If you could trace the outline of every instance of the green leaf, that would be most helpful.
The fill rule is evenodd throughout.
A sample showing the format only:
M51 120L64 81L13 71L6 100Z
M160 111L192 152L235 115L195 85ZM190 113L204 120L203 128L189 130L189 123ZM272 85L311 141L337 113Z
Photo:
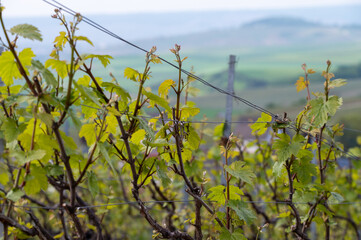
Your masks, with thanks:
M52 115L45 112L41 112L43 113L38 113L37 116L43 123L45 123L48 128L51 128L53 123L53 117Z
M170 143L166 142L168 141L164 139L157 139L154 141L147 141L147 140L142 143L144 143L149 146L152 147L161 147L166 146Z
M49 165L51 166L47 166L47 173L48 175L56 177L64 174L64 168L58 165Z
M331 192L331 195L328 199L328 203L331 204L337 204L343 202L344 200L343 196L338 193L334 192Z
M187 121L189 117L197 115L200 111L200 109L195 107L185 106L184 105L181 109L181 120L183 121Z
M239 231L238 230L240 229L237 229L232 233L228 230L224 228L222 228L219 238L221 240L247 240L247 238Z
M109 107L111 106L107 107L107 109L109 112L110 113L114 115L115 116L121 117L122 115L122 113L121 113L116 109L113 107Z
M226 187L222 185L218 185L209 189L210 193L207 198L218 203L219 204L224 205L226 201ZM230 185L230 199L233 200L240 200L242 195L244 194L242 190L236 186Z
M46 155L46 151L41 149L36 149L38 150L33 150L26 152L18 151L14 151L10 153L10 155L18 160L20 164L24 164L28 162L30 162L34 160L40 160Z
M328 116L333 116L336 112L338 108L342 105L342 98L340 98L336 96L331 96L326 102L324 98L322 98L322 97L314 99L310 101L311 109L309 113L309 121L313 121L311 122L317 127L319 127L326 123L328 119Z
M24 188L25 192L29 195L38 193L42 190L47 190L48 186L48 182L46 174L46 170L39 166L32 164L30 170L30 174L26 176L25 181L26 179L26 184Z
M336 213L332 212L323 205L322 204L318 204L316 208L320 211L331 217Z
M68 113L73 123L76 128L76 129L80 129L82 125L81 121L80 120L79 115L78 117L76 112L75 111L77 110L72 109L68 109Z
M150 92L148 92L143 89L142 93L150 100L150 106L154 107L155 103L156 104L164 108L169 112L171 112L171 109L167 101L164 99Z
M17 202L24 194L25 193L21 190L17 188L15 188L11 190L7 193L6 198L14 202Z
M282 164L284 162L293 155L296 156L299 150L301 149L303 137L299 135L295 135L291 142L290 136L286 134L282 133L277 135L280 138L276 140L273 146L277 153L278 159Z
M269 115L262 112L261 117L257 119L257 120L255 123L251 125L252 133L254 135L262 135L267 131L269 124L272 120L272 116Z
M311 182L312 180L312 176L316 176L317 174L317 169L315 164L311 163L313 156L312 152L308 150L302 149L299 151L303 153L301 155L299 152L298 156L303 155L299 161L295 161L292 165L293 169L293 171L297 173L297 177L299 181L303 184L307 184Z
M225 195L226 191L225 186L221 185L220 185L213 187L209 189L210 194L208 195L208 199L210 199L212 201L216 201L217 203L222 205L225 204L225 199L226 199Z
M130 94L123 88L113 83L109 82L104 82L101 84L107 91L111 92L115 91L119 97L120 95L122 100L123 101L129 102L127 101L131 99L131 98Z
M136 118L139 122L141 128L144 129L147 135L148 140L154 140L155 138L155 134L153 130L148 124L149 123L142 118L140 117L134 117L132 118Z
M218 125L214 128L214 131L213 136L216 137L222 137L223 135L224 127L225 125L226 124L222 123Z
M46 68L45 67L40 61L36 60L32 60L32 66L39 70L40 74L41 73L45 80L48 85L55 87L57 87L57 81L53 74L52 75L51 71Z
M96 176L93 171L89 171L91 172L87 172L87 178L88 176L87 182L88 180L88 186L91 194L94 198L99 192L99 189L98 180Z
M326 103L326 106L328 114L331 116L335 115L336 112L342 104L343 103L343 99L341 97L335 96L331 96Z
M1 125L1 129L3 132L6 142L11 142L17 139L18 136L21 132L16 123L15 120L14 120L10 118L5 118L7 119L3 120L3 124Z
M117 173L112 162L107 149L106 147L106 143L105 142L103 143L98 143L97 145L99 148L100 152L108 164L111 168L114 174L117 175Z
M106 67L110 64L110 59L113 59L113 57L109 55L103 55L89 54L88 56L87 54L85 58L84 56L84 60L87 59L93 58L97 58L105 68Z
M191 126L187 127L188 132L187 139L189 146L192 150L197 150L199 148L200 140L200 136L199 138L198 134L192 126Z
M247 183L252 185L253 179L257 177L249 167L245 166L244 162L238 161L236 161L231 164L232 165L226 166L228 165L224 166L224 168L225 170L234 177L235 177Z
M170 178L169 178L167 174L168 170L168 168L164 161L156 161L156 165L155 163L157 175L160 179L164 187L168 187L171 182L172 182Z
M300 149L297 155L297 158L301 159L303 161L311 161L314 157L313 153L312 152L312 151L305 149Z
M45 63L45 68L49 68L49 67L53 69L57 72L61 79L67 77L68 72L67 70L67 66L66 62L62 60L52 59L48 59Z
M26 153L26 157L24 162L22 162L22 164L35 160L39 160L43 158L46 154L46 151L41 149L37 149L39 150L33 150Z
M46 153L46 155L40 160L46 162L49 160L50 160L54 153L54 150L59 150L59 146L57 141L53 135L48 135L44 133L45 134L39 134L37 137L37 147L41 146L41 149L45 151Z
M305 191L301 190L301 191L296 190L294 196L294 202L306 202L315 203L315 202L317 198L317 193L315 190L314 192L310 191Z
M324 104L324 99L322 98L315 98L317 99L312 99L310 102L311 109L309 113L309 117L310 121L314 120L313 121L312 123L317 127L322 125L327 122L328 115L327 114L327 110Z
M101 107L99 103L98 97L97 96L94 92L89 90L89 87L86 87L82 85L78 85L76 82L73 82L74 86L78 89L82 96L98 106L99 108Z
M283 163L284 162L276 161L273 166L273 175L277 178L281 177L282 173Z
M175 82L171 79L168 79L168 80L163 81L159 87L158 89L158 93L162 98L166 98L168 95L169 89L173 86L175 86Z
M227 205L229 207L235 211L237 215L240 219L245 221L248 225L252 224L253 220L254 220L257 218L254 212L250 209L248 207L246 203L241 201L242 200L230 200Z
M36 27L32 25L28 24L18 24L10 29L10 31L14 36L15 34L31 40L35 40L42 41L42 36L39 29Z
M136 82L138 77L139 77L140 73L139 75L139 72L131 68L127 67L124 71L124 77Z
M347 84L347 80L345 79L337 79L330 81L330 82L328 86L329 88L330 89L343 86L343 85Z
M17 64L13 55L10 51L4 51L0 57L0 75L2 79L3 82L8 86L9 86L13 84L13 79L20 79L23 77L22 76L18 69ZM28 73L26 67L30 66L32 58L36 56L30 48L24 48L19 54L19 59L25 69L26 73Z
M94 46L92 42L85 36L74 36L74 38L73 36L74 40L79 41L84 41L88 43L92 46Z

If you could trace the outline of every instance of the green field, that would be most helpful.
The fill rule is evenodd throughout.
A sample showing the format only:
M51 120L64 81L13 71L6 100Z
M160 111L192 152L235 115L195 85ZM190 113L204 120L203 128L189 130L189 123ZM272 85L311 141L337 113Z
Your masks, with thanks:
M237 56L235 87L235 94L276 113L288 112L292 118L301 110L305 100L305 92L297 93L294 84L299 76L303 76L302 64L306 63L309 68L313 68L317 73L311 76L311 85L312 91L322 91L322 80L321 73L325 69L327 60L331 60L332 64L331 72L337 72L340 66L351 66L361 63L361 43L358 39L361 34L360 28L348 28L314 25L306 25L300 28L296 28L292 25L281 26L267 22L270 27L259 25L259 28L252 29L245 27L239 29L214 31L170 38L147 40L139 45L144 46L157 45L159 50L157 54L175 64L173 55L168 51L176 41L182 45L181 56L189 58L184 62L183 68L188 71L194 69L195 74L212 84L223 89L227 89L227 78L229 55L232 54ZM123 74L125 67L130 67L142 72L144 67L144 53L136 51L122 56L120 47L109 68L105 69L98 64L93 67L97 76L103 77L105 81L110 80L108 73L112 72L120 84L135 95L137 88L135 83L124 78ZM225 106L225 96L208 87L196 82L192 85L200 89L199 96L194 99L201 111L199 117L206 115L213 120L223 120L223 114ZM335 91L335 93L344 97L344 105L339 114L347 114L361 110L361 81L353 79L345 86ZM155 91L161 82L167 79L177 80L178 70L164 63L152 66L152 77L146 84ZM235 102L233 114L235 119L260 115L242 103ZM336 78L345 78L344 76L336 74ZM129 50L128 46L123 50ZM266 42L270 39L271 43ZM183 75L184 79L188 76Z
M196 74L207 80L213 77L211 76L218 73L225 73L223 78L227 78L228 59L230 54L237 55L237 60L236 71L247 77L261 80L267 83L281 83L290 82L299 75L302 74L301 64L306 63L309 67L314 69L319 72L325 69L325 61L329 59L332 61L334 70L341 65L347 65L361 63L361 44L350 44L352 45L335 46L331 45L305 48L299 47L266 47L250 49L246 51L234 49L224 49L211 52L189 52L185 49L182 56L189 58L184 62L184 69L189 71L193 67ZM115 57L110 67L105 72L100 65L95 66L97 75L104 78L108 78L108 72L112 72L119 79L123 79L123 72L126 67L130 67L142 71L144 67L144 55L142 53L133 55L119 56ZM152 81L155 85L166 79L177 77L177 70L165 63L157 65L152 66L152 73L153 77ZM160 55L172 63L174 58L170 53L165 53ZM241 82L242 78L237 80Z

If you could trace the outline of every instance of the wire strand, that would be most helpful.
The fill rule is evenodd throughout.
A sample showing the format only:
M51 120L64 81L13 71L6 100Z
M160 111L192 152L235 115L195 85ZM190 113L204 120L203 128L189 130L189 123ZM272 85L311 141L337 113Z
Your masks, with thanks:
M179 70L188 76L195 79L205 85L223 94L228 95L232 97L254 109L264 113L273 117L276 117L276 115L269 111L247 100L227 91L217 87L211 84L205 80L183 69L181 69L176 65L165 59L159 56L157 57L162 61L175 68ZM87 17L82 15L82 21L95 28L133 47L146 53L150 52L141 47L121 37L95 22ZM43 0L44 2L60 9L64 11L73 16L78 13L77 12L55 0L50 0L55 3L51 3L47 0Z
M136 201L123 201L125 202L111 203L94 205L80 206L76 207L77 210L87 209L94 208L98 208L114 206L129 205L138 204L138 202ZM35 206L19 205L15 205L13 206L17 208L32 209L38 209L53 210L64 209L64 207L57 206L53 207ZM158 200L160 201L144 201L143 204L166 203L188 203L197 201L195 200L172 200L162 201ZM289 204L289 202L287 201L242 201L245 203L267 204ZM326 203L329 205L346 205L361 204L361 201L352 201L352 202ZM293 204L300 205L305 205L312 204L312 202L292 202ZM211 202L216 203L217 201L206 200L207 202Z

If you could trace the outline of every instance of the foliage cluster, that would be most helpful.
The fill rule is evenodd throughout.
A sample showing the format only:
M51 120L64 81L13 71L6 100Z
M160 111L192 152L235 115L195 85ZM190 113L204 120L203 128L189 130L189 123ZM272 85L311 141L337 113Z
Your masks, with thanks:
M303 65L305 76L297 81L296 86L299 91L307 89L307 104L294 121L290 121L286 115L273 117L264 113L251 127L256 140L247 142L232 135L223 138L223 124L211 129L206 123L191 123L192 118L200 111L187 97L195 91L191 86L192 78L183 79L181 68L186 58L181 58L178 44L172 50L179 68L178 80L166 79L155 92L143 85L150 80L150 65L161 63L153 48L145 55L145 68L141 71L129 68L124 71L124 80L118 81L111 75L111 81L94 76L92 70L93 61L100 61L106 68L110 63L112 56L78 53L77 46L82 42L93 44L87 37L77 35L77 29L82 17L78 15L69 23L59 9L52 17L58 19L66 29L55 38L54 48L45 64L37 60L29 47L18 51L17 39L21 37L41 41L41 35L37 28L26 24L18 25L6 31L1 9L0 18L5 37L3 44L6 50L0 58L0 75L5 85L0 88L1 96L0 130L4 148L1 162L0 221L4 226L4 239L28 239L33 237L43 239L133 239L205 239L258 239L262 236L268 239L315 239L311 229L315 229L320 239L360 238L360 183L359 175L361 166L357 160L350 161L347 170L337 163L343 154L342 145L332 139L342 133L342 126L337 124L332 126L327 123L342 104L342 98L330 95L330 91L345 84L345 80L335 79L330 70L330 61L322 74L325 79L324 92L313 93L311 98L309 75L315 72ZM138 85L138 91L134 99L122 86L121 81L131 81ZM360 147L352 149L352 154L360 156ZM226 183L220 183L222 174ZM69 132L69 123L74 126ZM10 40L10 33L16 36ZM76 141L76 134L82 141ZM170 101L172 95L176 100Z

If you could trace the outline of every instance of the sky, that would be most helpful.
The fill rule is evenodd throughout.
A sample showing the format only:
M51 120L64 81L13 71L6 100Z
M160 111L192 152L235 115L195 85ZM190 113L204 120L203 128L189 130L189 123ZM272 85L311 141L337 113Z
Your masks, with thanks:
M150 12L163 12L186 11L228 10L251 9L279 9L305 7L320 6L329 6L351 4L361 4L361 0L271 0L186 0L177 1L173 0L89 0L57 0L61 3L83 14L108 14ZM50 16L55 8L50 6L41 0L0 0L1 4L6 8L5 16L10 17ZM50 2L53 0L46 0Z

